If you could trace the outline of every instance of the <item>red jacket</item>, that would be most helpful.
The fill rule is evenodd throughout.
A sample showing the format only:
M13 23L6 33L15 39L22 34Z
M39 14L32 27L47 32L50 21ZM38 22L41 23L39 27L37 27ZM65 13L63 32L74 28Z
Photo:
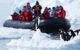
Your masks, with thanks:
M11 14L12 18L12 20L19 20L19 13L18 15L15 11L12 16Z
M22 22L23 21L28 20L28 10L24 9L23 9L20 15L21 17Z
M33 9L34 9L34 13L36 16L36 14L40 15L41 13L41 11L42 7L40 5L36 6L37 5L33 6L32 10Z
M63 18L65 18L66 14L65 10L63 8L60 13L58 9L56 11L55 9L54 16L54 17Z
M44 19L49 19L47 18L51 15L50 14L48 10L44 10L43 14L40 15L40 17Z
M32 18L33 14L32 12L26 9L22 9L24 10L22 11L20 16L22 17L22 21L29 21L30 18Z

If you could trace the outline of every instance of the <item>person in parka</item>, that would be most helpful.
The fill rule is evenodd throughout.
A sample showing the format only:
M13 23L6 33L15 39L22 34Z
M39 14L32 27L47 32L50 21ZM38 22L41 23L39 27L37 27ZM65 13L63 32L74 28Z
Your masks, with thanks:
M12 20L17 20L18 22L19 18L19 14L15 12L10 16L12 16Z
M57 18L65 19L66 13L66 12L62 6L58 6L55 11L53 16Z
M36 4L32 7L34 11L34 15L37 16L39 16L41 13L42 6L40 5L38 1L36 1Z
M26 21L27 22L31 20L32 20L33 13L27 9L26 10L26 6L24 6L23 10L22 10L20 15L22 19L22 21Z
M41 13L40 18L45 20L49 18L50 17L50 13L48 8L46 7L42 14Z
M34 14L35 24L37 24L35 27L34 25L34 29L36 26L38 28L38 17L40 16L42 7L37 0L36 3L32 8L34 10Z

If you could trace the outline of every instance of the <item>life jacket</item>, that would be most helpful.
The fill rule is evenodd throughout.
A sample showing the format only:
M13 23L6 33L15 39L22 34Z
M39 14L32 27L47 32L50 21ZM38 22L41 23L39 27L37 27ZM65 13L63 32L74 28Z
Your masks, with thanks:
M40 15L41 14L41 10L43 8L39 5L35 6L37 5L33 6L35 16L36 15Z
M66 14L65 10L62 10L61 13L58 14L58 17L61 18L65 18Z
M34 10L37 11L41 10L39 8L39 7L40 6L36 6Z
M21 15L21 20L24 21L28 21L28 17L29 19L28 14L28 10L27 9L23 9L23 12L22 10L20 17Z
M31 20L32 20L32 16L35 15L30 11L26 9L24 9L21 14L21 17L22 21L26 21L27 22Z
M66 13L64 9L61 10L61 11L57 9L57 11L56 9L53 15L55 17L59 18L63 18L64 19L66 15Z

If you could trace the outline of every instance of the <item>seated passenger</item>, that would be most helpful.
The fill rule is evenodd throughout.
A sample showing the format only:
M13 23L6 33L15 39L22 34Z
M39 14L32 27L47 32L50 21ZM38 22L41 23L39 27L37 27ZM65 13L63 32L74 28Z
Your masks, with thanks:
M14 11L13 15L10 16L12 16L12 20L19 20L19 14L15 12Z
M50 13L47 7L46 7L42 14L40 16L41 19L48 19L50 17Z
M64 10L62 6L58 6L55 11L53 16L57 18L59 18L64 19L66 15L66 11Z
M33 13L27 9L26 10L26 6L25 5L22 11L21 10L21 15L20 16L22 17L22 21L28 21L32 20Z

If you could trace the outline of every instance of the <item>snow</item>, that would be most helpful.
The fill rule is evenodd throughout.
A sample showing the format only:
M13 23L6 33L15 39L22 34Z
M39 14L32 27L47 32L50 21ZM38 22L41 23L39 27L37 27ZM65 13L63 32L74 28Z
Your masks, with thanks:
M52 49L50 48L57 50L68 50L66 49L71 50L77 50L75 49L79 50L80 49L79 45L80 47L80 35L77 36L73 39L67 42L67 41L54 40L50 40L52 39L45 37L47 36L41 36L40 38L40 35L36 35L39 37L35 39L36 38L32 38L31 42L30 40L26 41L28 40L20 40L22 39L17 40L13 40L9 43L6 45L10 46L9 45L11 46L10 49L14 49L17 50L15 48L18 47L17 49L29 49L29 50L33 49L34 50L36 49L39 50L37 49L42 50L47 48L47 50ZM13 46L14 48L12 48ZM34 40L33 41L33 39L34 39ZM21 45L21 43L22 43L22 44ZM27 47L29 48L26 48Z
M45 33L41 33L39 29L37 31L33 31L28 29L20 29L10 28L2 27L3 24L6 19L7 21L8 15L10 18L10 15L14 10L15 12L15 8L19 7L26 4L26 2L30 2L29 1L31 2L31 6L33 6L36 0L26 0L28 1L24 0L25 1L21 0L14 0L16 1L12 0L7 0L7 2L4 0L0 0L0 50L80 50L80 34L77 36L73 38L69 41L64 41L59 39L59 40L52 39L50 38L51 36ZM42 6L44 10L44 7L49 6L47 7L52 7L61 4L59 5L63 5L67 13L66 18L70 20L72 26L71 29L75 30L80 28L80 21L79 23L80 19L80 13L79 15L80 11L80 7L79 3L80 5L80 0L65 0L67 1L63 0L51 0L53 1L48 0L44 1L46 0L38 0Z
M14 38L10 40L10 39L6 39L6 40L2 39L2 41L0 40L1 41L1 44L5 44L6 47L8 48L8 50L11 50L12 49L12 50L17 50L20 49L23 50L23 49L25 50L28 49L31 50L34 49L35 50L35 49L38 50L39 49L39 50L43 50L46 49L48 50L51 49L52 50L52 49L55 49L55 50L66 50L66 49L73 50L73 49L75 50L76 48L78 50L80 49L79 45L80 45L80 34L74 38L67 42L67 41L63 41L63 40L55 40L55 39L52 39L50 38L50 35L47 34L45 33L42 33L39 31L39 29L37 30L37 32L34 31L31 31L31 30L26 30L24 29L23 31L22 29L4 28L4 31L1 29L0 30L2 30L1 32L4 32L4 34L0 34L1 35L7 38ZM21 37L21 38L17 39L17 37ZM14 39L15 36L16 34L16 38ZM7 33L6 33L6 29L7 29ZM5 41L5 43L2 42ZM11 36L11 34L13 35ZM2 37L0 37L1 39ZM13 32L14 32L14 35ZM11 31L11 30L13 30ZM18 32L16 33L16 32ZM6 41L6 40L8 40ZM5 48L3 47L3 48ZM20 31L20 32L19 32ZM7 37L6 36L7 36Z

